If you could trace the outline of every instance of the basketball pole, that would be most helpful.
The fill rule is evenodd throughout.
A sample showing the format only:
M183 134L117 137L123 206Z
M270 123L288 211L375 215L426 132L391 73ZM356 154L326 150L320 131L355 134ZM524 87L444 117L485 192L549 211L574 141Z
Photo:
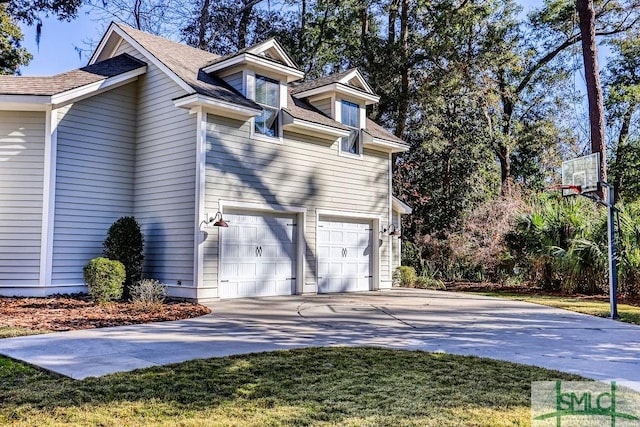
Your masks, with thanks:
M610 308L611 312L610 317L612 319L619 319L617 308L617 295L618 281L616 257L615 230L615 212L616 210L614 206L615 201L614 196L614 186L610 185L605 182L601 182L602 186L606 188L607 196L607 201L604 203L607 208L608 214L608 238L609 248L608 252L609 276L610 304Z

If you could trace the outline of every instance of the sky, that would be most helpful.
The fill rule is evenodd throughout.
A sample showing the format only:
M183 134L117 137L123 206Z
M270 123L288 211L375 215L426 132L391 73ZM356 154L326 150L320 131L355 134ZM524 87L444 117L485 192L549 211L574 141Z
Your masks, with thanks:
M70 22L61 22L54 18L44 18L39 48L35 40L35 26L21 25L24 36L23 45L34 57L28 66L20 68L21 76L44 76L56 74L85 66L95 46L100 40L109 23L98 19L95 13L90 14L88 8L83 8L80 12L78 18ZM542 0L517 0L526 9L541 5ZM81 57L76 48L84 50Z

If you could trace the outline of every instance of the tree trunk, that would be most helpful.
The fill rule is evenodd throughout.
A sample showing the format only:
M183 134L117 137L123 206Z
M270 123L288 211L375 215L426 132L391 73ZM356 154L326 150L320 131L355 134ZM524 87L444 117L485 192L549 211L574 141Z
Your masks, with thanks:
M576 0L576 8L578 13L582 44L583 57L588 98L592 153L600 153L601 161L600 159L601 179L606 182L606 150L604 140L604 116L603 97L599 74L598 65L596 37L595 30L595 14L593 0Z
M392 0L389 7L388 26L388 44L391 45L395 43L395 25L398 13L399 4L399 0Z
M210 7L210 0L203 0L203 4L200 12L198 34L198 45L199 49L204 50L209 50L207 45L206 34L206 30L210 17L209 11Z
M502 106L501 131L501 135L496 142L496 153L500 165L501 177L501 195L506 195L509 191L509 186L511 176L510 163L510 150L509 143L511 136L511 125L514 109L514 101L505 80L505 76L504 69L500 69L498 73L498 81Z
M246 1L246 2L240 10L239 13L241 16L239 23L238 30L238 49L242 49L247 47L247 43L246 39L248 30L248 26L250 21L252 11L254 6L263 0L252 0Z
M408 18L409 0L402 0L401 17L401 26L400 35L402 47L401 48L402 59L401 70L401 88L399 100L398 115L395 133L395 135L401 138L404 132L409 103L409 84L408 45L408 34L409 30L408 25Z
M307 28L306 30L307 24L307 0L301 0L301 20L300 35L298 39L298 52L302 52L304 47L306 46L306 36Z

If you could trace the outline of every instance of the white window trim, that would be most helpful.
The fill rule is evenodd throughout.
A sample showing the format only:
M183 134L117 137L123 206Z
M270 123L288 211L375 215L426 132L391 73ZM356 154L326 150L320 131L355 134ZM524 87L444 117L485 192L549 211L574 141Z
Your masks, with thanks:
M278 119L278 137L271 137L255 132L255 117L251 119L250 128L250 139L255 140L278 144L282 145L284 142L283 133L282 108L286 108L286 102L283 105L283 96L286 101L286 92L283 95L283 85L286 91L286 84L284 86L281 80L280 83L280 93ZM255 94L256 72L249 70L243 73L245 79L246 97L254 101L255 103ZM272 79L268 75L263 77Z
M345 157L355 159L364 160L364 155L363 148L364 144L362 130L363 129L362 124L366 122L366 111L365 114L365 122L362 121L363 113L363 109L361 105L351 100L339 98L336 98L334 105L336 121L342 123L341 113L342 111L342 102L345 101L353 104L357 104L359 107L360 116L359 117L360 122L358 150L358 153L352 153L343 151L342 146L342 138L338 139L338 156ZM349 126L345 125L351 129L356 129Z

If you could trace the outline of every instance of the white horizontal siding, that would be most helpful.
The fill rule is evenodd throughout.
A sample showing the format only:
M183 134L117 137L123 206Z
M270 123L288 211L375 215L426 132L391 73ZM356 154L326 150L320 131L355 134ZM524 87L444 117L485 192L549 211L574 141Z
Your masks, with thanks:
M196 142L196 116L174 106L172 99L185 95L185 91L124 40L114 54L127 53L148 63L147 73L139 78L139 86L137 112L135 194L134 210L136 219L140 222L145 238L145 258L144 273L146 277L155 278L169 285L176 285L179 280L184 288L193 286L194 221L195 198Z
M41 112L20 112L0 111L0 292L4 293L1 288L13 288L39 285L39 273L42 224L44 151L45 133L45 114Z
M90 259L102 255L102 245L109 227L120 217L133 214L135 152L136 83L132 83L76 103L61 110L58 128L57 162L52 275L52 285L83 284L82 269Z
M223 80L239 92L244 94L243 89L243 74L242 72L239 72L223 77Z
M307 207L305 230L306 258L306 282L315 282L316 272L316 209L344 211L380 216L383 223L387 224L389 219L389 159L388 154L365 149L363 160L338 155L338 142L332 143L286 132L284 144L276 144L249 138L249 124L210 115L208 119L206 188L206 211L215 212L220 199L283 206ZM218 235L225 230L212 227L207 229L209 235L205 243L205 284L208 288L217 286ZM388 243L383 239L380 258L382 280L389 280Z
M330 117L333 117L332 112L332 104L333 106L332 98L325 98L313 102L312 105Z

